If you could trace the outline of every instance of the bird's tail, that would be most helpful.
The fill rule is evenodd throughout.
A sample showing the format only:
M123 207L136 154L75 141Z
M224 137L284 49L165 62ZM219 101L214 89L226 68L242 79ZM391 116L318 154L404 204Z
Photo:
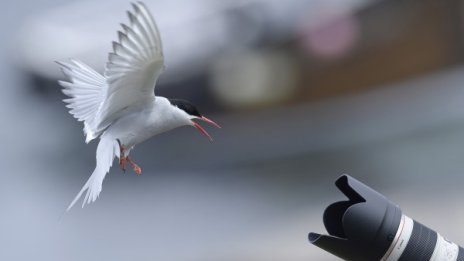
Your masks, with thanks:
M90 177L83 187L71 203L67 209L68 212L79 199L85 191L87 191L85 197L83 201L82 208L86 203L88 204L95 201L98 197L102 189L102 184L105 177L111 167L115 156L119 157L119 147L117 141L107 136L103 135L101 138L97 148L96 155L96 165L95 169Z

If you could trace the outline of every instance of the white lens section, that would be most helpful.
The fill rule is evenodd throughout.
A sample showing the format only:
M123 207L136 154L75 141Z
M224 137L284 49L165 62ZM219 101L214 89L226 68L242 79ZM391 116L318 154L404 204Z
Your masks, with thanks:
M413 230L414 222L412 219L404 215L402 216L398 230L392 243L388 250L385 254L381 261L398 261L401 256L404 250L408 244L410 238Z
M433 261L456 261L459 253L459 246L454 243L447 240L437 233L437 242L434 251L430 260Z

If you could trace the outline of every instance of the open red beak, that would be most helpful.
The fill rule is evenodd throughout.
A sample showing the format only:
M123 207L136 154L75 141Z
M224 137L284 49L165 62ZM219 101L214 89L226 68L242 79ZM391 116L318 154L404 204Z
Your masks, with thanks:
M197 123L193 121L193 126L202 134L207 137L210 141L213 141L212 137L209 134L202 126ZM197 119L206 122L218 128L221 128L218 124L211 120L203 116L201 117L195 118Z

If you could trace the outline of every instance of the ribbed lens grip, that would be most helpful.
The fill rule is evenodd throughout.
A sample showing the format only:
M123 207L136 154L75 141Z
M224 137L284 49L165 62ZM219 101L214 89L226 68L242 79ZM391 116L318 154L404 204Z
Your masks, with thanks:
M414 220L413 230L410 238L408 244L403 253L398 261L419 261L430 260L434 251L437 240L437 233L434 231Z

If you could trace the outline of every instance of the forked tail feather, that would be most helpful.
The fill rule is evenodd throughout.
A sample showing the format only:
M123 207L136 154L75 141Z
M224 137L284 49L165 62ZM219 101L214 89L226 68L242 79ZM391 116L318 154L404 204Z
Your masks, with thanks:
M119 157L119 147L117 141L108 136L102 135L96 151L96 166L91 176L71 203L67 209L68 212L80 198L85 191L86 193L82 205L83 208L87 202L87 204L95 201L98 197L102 189L102 184L105 177L112 165L113 161L116 156Z

